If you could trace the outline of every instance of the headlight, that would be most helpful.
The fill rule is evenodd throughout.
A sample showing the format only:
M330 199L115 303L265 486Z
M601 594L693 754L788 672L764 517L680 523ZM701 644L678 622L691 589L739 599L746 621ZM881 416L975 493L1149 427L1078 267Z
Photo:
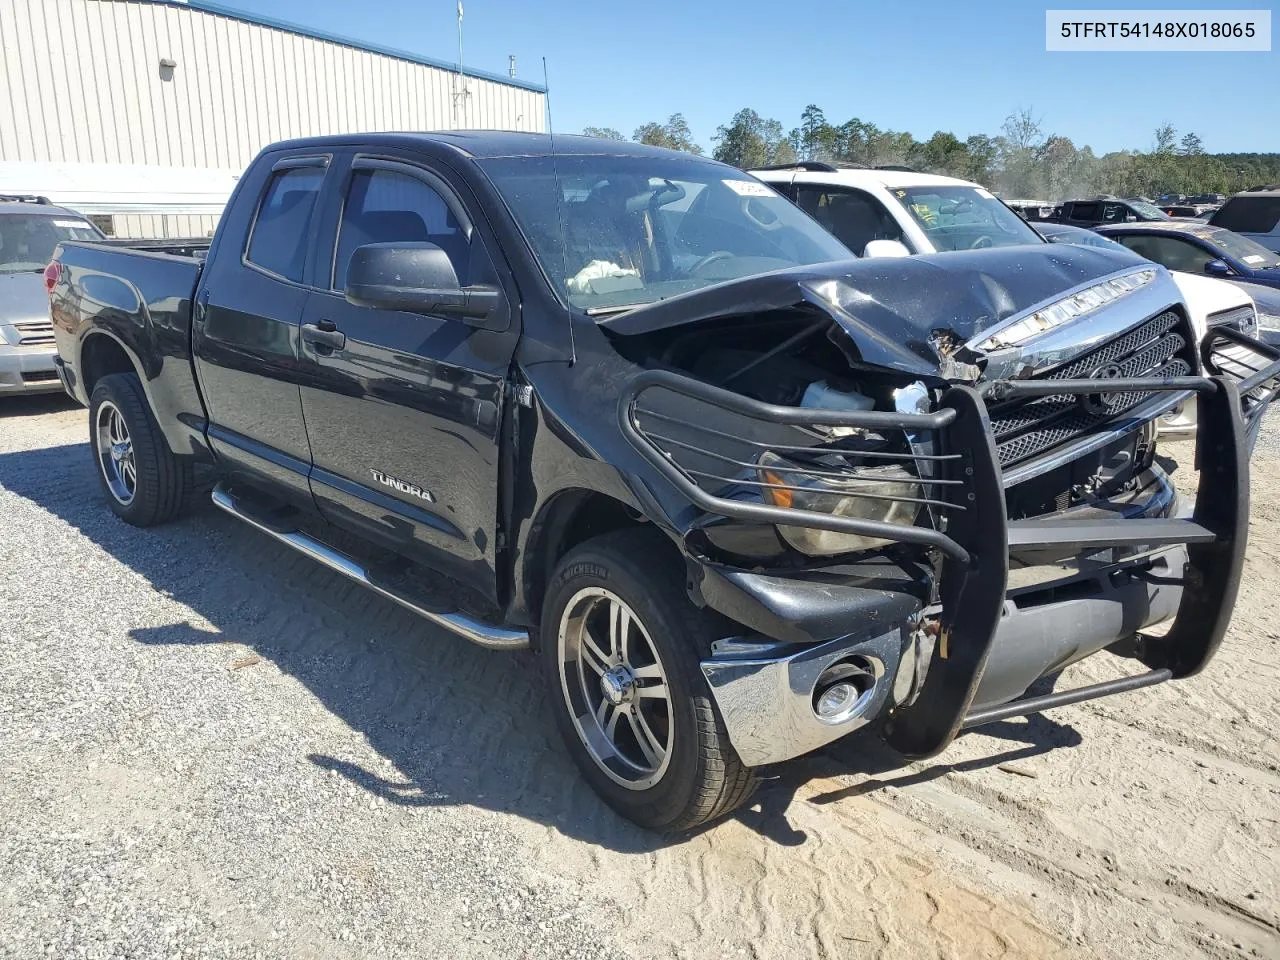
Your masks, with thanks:
M1016 346L1039 335L1080 317L1112 302L1152 282L1158 274L1155 270L1142 270L1109 279L1079 291L989 335L976 346L979 351L988 351Z
M850 478L814 477L803 470L823 470L821 458L809 468L769 452L759 458L759 471L765 500L778 507L826 513L844 517L894 523L909 527L915 523L919 505L921 486L913 475L899 464L860 469ZM799 552L812 556L828 556L874 548L893 542L882 538L801 527L780 525L777 529L784 540ZM848 468L843 460L833 457L833 466Z

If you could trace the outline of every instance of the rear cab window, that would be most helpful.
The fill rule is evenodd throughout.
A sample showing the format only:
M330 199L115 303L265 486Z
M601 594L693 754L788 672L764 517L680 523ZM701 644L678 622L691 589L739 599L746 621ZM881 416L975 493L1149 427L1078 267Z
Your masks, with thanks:
M1263 234L1272 234L1280 223L1280 195L1245 195L1233 196L1209 221L1214 226L1240 233Z
M307 248L311 240L316 205L325 174L325 167L318 165L283 168L273 172L263 193L250 233L245 254L245 261L276 276L298 283L302 283Z

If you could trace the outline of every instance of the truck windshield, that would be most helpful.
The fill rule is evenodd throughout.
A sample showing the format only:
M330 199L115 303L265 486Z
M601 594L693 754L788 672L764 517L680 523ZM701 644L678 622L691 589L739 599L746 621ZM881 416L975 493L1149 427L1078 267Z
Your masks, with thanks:
M1212 245L1244 263L1252 269L1269 269L1280 265L1280 256L1256 241L1227 230L1213 230L1204 234L1204 238Z
M769 187L733 169L692 158L563 155L555 158L494 158L479 164L502 194L546 275L571 306L592 314L602 314L660 300L723 281L799 265L851 258L855 255L813 220Z
M72 216L12 214L0 214L0 273L13 273L43 270L48 264L58 243L64 240L97 240L102 236L90 223Z
M890 189L890 193L902 205L921 228L936 251L952 251L1040 243L1041 239L1028 224L985 189L968 186L923 186Z

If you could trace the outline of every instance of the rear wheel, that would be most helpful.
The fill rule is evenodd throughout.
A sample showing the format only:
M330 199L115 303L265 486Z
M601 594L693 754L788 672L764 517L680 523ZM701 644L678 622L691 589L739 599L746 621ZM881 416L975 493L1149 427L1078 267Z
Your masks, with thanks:
M575 548L557 567L544 606L541 635L543 661L557 722L569 750L588 782L615 810L643 827L659 830L686 830L724 815L746 801L756 780L736 756L702 675L698 661L709 653L715 634L710 618L691 604L684 590L680 565L667 563L670 547L658 533L640 529L605 535Z
M150 410L140 382L134 374L109 374L97 382L90 397L90 442L100 479L111 509L126 522L141 527L153 526L173 519L183 508L194 485L193 464L189 459L176 457L168 447Z

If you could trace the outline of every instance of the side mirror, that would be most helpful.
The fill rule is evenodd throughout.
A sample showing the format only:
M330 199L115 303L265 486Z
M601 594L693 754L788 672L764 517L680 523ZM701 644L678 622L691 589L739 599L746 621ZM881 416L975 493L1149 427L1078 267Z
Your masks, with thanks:
M464 320L482 321L488 319L499 305L500 294L496 287L478 286L462 287L447 254L437 245L426 242L400 243L392 242L363 245L354 251L348 269L345 297L353 305L412 312L455 316Z
M1232 271L1228 264L1223 260L1215 258L1207 262L1204 266L1204 273L1217 276L1230 276Z
M1137 216L1128 213L1125 217L1125 222L1137 222L1138 220Z
M865 258L905 257L910 256L910 251L900 242L896 240L877 239L867 242L862 255Z

